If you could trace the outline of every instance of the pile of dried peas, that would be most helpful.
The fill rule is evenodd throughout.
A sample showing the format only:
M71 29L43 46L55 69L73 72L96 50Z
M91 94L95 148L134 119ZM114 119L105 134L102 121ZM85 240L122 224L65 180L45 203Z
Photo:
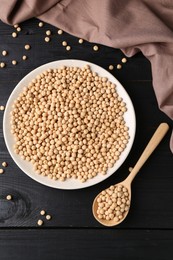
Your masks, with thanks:
M125 213L126 215L129 210L130 202L129 198L129 194L127 188L121 185L112 185L107 189L101 192L101 193L97 199L98 206L97 213L99 219L108 220L113 220L117 222L121 221L122 218L123 220Z
M55 69L48 69L39 75L28 85L14 102L11 114L11 130L15 137L16 143L14 148L16 153L20 155L24 160L31 161L34 166L36 173L46 176L54 180L59 180L63 181L70 178L74 178L83 182L94 177L99 173L106 174L108 168L112 168L127 145L129 137L128 130L124 118L124 114L127 110L126 105L116 91L116 86L105 78L92 71L88 65L82 68L74 67L63 67Z

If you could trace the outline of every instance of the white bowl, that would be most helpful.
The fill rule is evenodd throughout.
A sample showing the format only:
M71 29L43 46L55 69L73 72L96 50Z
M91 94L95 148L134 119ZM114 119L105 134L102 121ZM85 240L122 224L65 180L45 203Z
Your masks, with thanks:
M11 156L18 166L24 172L30 177L36 181L47 186L55 188L64 189L70 189L68 190L76 189L85 188L96 184L106 179L118 170L118 168L122 165L129 153L131 149L134 140L136 128L136 121L134 109L133 105L129 96L123 87L115 77L107 71L99 66L89 62L80 60L60 60L45 64L37 68L24 77L17 85L14 89L10 96L6 105L3 122L3 129L5 141L6 145ZM11 127L10 122L10 111L12 111L12 105L14 101L23 90L29 83L33 79L39 74L45 70L51 68L57 68L64 65L69 66L82 67L87 64L89 64L92 70L96 72L103 77L107 77L110 81L116 85L118 94L122 97L127 106L127 111L124 116L126 123L129 128L129 132L130 138L127 146L120 156L119 160L114 164L113 168L109 168L106 175L99 174L95 177L86 181L87 182L82 183L78 180L73 179L69 179L63 182L59 181L60 180L55 181L43 176L36 174L31 163L21 159L19 155L15 154L13 147L15 143L14 138L10 131Z

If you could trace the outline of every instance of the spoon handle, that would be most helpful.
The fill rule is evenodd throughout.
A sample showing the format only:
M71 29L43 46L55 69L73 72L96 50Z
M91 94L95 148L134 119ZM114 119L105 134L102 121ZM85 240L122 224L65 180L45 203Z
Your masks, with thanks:
M169 128L169 125L166 123L161 123L157 129L156 130L154 134L143 152L133 169L129 175L126 179L125 182L128 182L129 185L133 180L136 175L143 165L147 160L152 153L161 141L167 132Z

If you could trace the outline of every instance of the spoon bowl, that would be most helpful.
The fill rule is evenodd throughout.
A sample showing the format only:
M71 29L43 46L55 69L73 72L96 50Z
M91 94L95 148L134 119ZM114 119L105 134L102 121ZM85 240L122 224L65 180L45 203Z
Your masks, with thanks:
M134 178L141 168L161 141L167 132L169 128L168 124L164 123L161 123L155 132L145 149L134 167L126 179L123 181L114 185L115 186L121 185L125 187L128 191L128 199L130 202L131 205L131 184ZM117 219L115 218L108 220L107 220L104 218L99 218L97 211L99 207L98 204L98 199L101 194L101 191L95 198L93 202L92 209L93 214L96 220L100 223L105 226L114 226L120 224L127 216L130 208L130 204L128 210L124 212L123 213L122 215L123 217L117 221Z
M124 215L123 213L123 218L118 221L118 222L113 219L110 220L102 219L99 218L97 213L98 205L97 199L99 199L97 198L101 195L101 191L95 198L93 202L92 209L93 214L96 220L103 225L106 226L110 227L113 226L120 224L125 219L128 214L130 209L130 204L129 206L128 212L127 210L125 213ZM131 203L131 187L128 185L126 185L126 180L123 180L125 181L116 184L115 186L121 185L128 189L130 203Z

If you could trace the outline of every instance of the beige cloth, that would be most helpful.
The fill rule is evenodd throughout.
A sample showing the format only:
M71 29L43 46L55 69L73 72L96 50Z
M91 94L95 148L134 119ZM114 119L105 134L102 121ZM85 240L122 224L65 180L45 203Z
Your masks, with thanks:
M11 24L16 24L32 17L36 17L61 29L73 35L83 38L88 41L100 43L109 46L122 49L127 56L133 56L136 52L141 51L150 60L152 68L153 84L159 107L163 111L173 120L173 0L47 0L9 0L0 0L0 19L6 23ZM170 143L171 149L173 153L173 134Z

